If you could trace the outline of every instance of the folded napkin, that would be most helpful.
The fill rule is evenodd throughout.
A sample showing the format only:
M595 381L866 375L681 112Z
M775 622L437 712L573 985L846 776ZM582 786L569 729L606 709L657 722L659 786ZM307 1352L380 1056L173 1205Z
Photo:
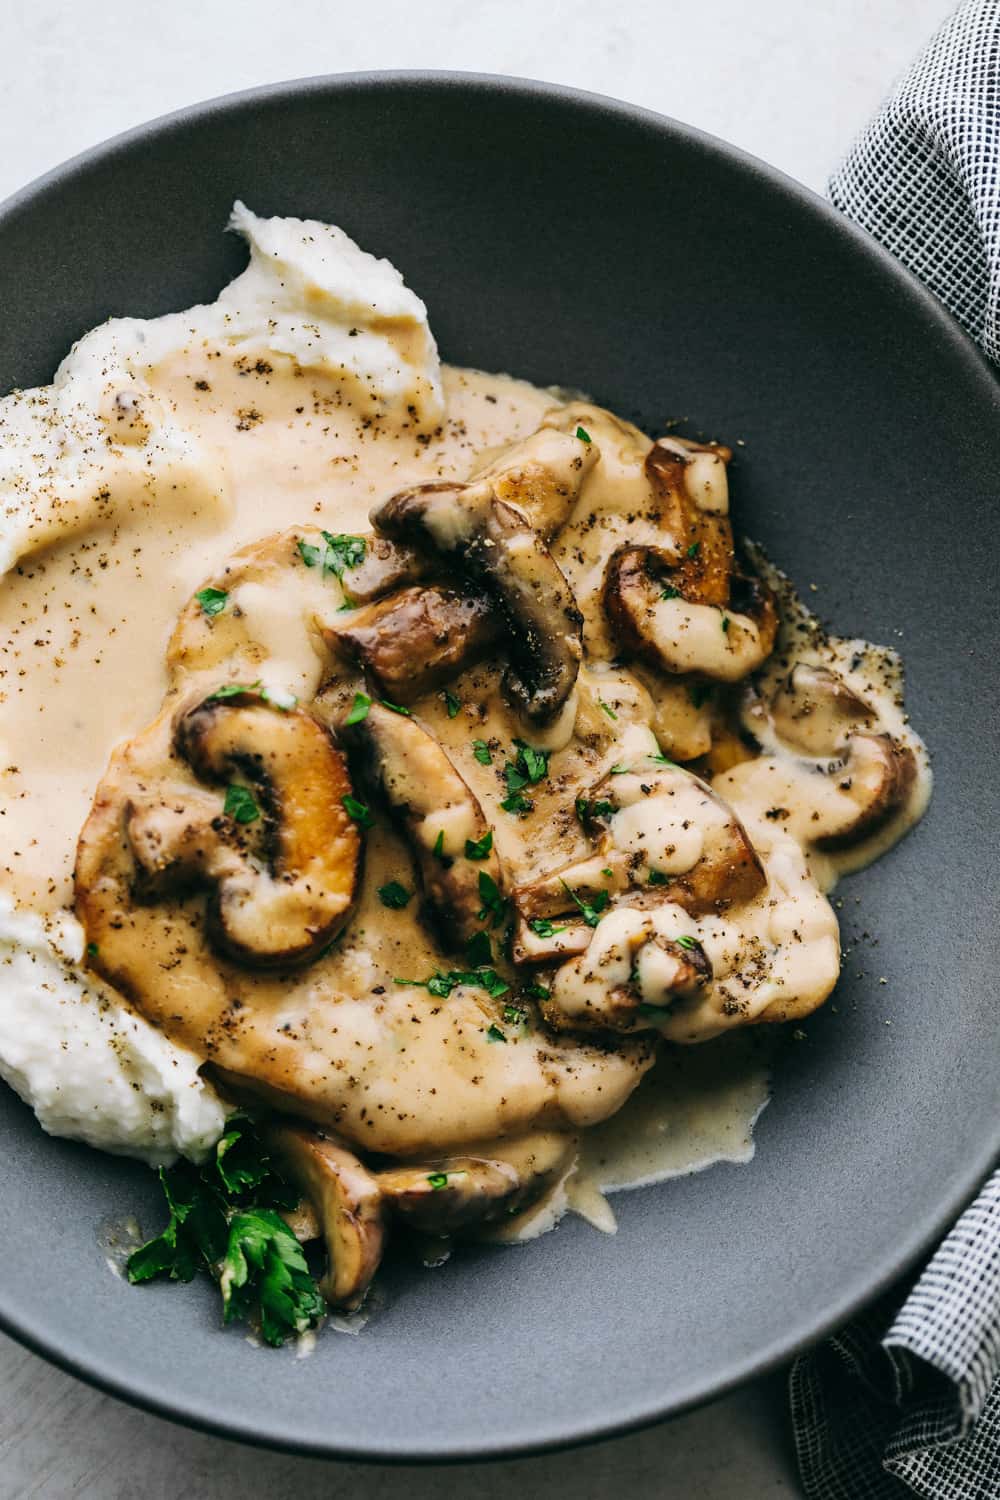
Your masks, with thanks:
M912 1285L889 1295L846 1329L794 1363L790 1378L791 1413L801 1476L807 1500L999 1500L1000 1484L1000 1176L997 1172ZM993 361L1000 363L1000 0L968 0L947 21L862 135L829 185L833 204L868 230L942 300Z

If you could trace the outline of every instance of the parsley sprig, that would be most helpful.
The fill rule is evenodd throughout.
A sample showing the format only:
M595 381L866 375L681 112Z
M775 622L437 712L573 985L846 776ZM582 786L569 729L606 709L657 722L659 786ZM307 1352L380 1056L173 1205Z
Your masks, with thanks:
M162 1278L188 1283L200 1271L217 1280L222 1296L225 1323L240 1319L256 1322L266 1343L279 1347L286 1338L316 1325L326 1308L299 1244L277 1210L294 1208L300 1196L279 1174L248 1116L239 1113L228 1120L227 1130L208 1160L199 1167L185 1160L159 1174L169 1215L166 1229L131 1254L125 1268L130 1283L139 1284Z

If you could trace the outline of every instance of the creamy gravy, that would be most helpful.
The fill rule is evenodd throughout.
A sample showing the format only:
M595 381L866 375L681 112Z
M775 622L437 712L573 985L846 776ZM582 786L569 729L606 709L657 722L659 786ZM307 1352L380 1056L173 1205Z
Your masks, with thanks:
M237 338L202 308L186 335L154 339L123 376L113 367L66 481L58 452L35 515L13 506L20 558L0 589L0 885L20 909L57 917L71 907L74 846L113 744L136 735L138 772L160 765L169 751L170 715L183 696L227 682L256 682L337 720L363 683L356 671L332 665L322 637L342 624L349 597L339 579L304 565L300 547L321 543L320 532L368 533L371 505L403 487L502 469L506 447L528 435L540 454L574 430L589 451L575 504L550 545L583 613L585 662L568 705L551 726L529 734L499 691L499 667L478 665L412 705L413 716L443 745L486 813L508 879L521 885L593 852L573 805L603 779L619 774L622 797L663 747L685 761L710 750L719 704L643 665L622 669L601 598L606 561L616 545L661 545L660 511L643 468L652 440L610 414L574 399L552 413L554 395L510 378L445 367L440 378L416 379L414 400L382 401L349 342L359 329L333 328L340 365L313 361L311 322L263 319ZM542 1209L511 1229L527 1238L571 1207L606 1229L614 1225L602 1194L752 1155L752 1124L768 1099L767 1049L755 1038L729 1037L709 1048L667 1048L651 1072L649 1039L625 1037L614 1055L587 1044L550 1044L464 984L442 1004L396 981L419 981L448 964L411 902L388 911L377 893L390 880L415 885L406 844L383 818L370 833L360 903L336 948L291 981L204 963L200 908L188 903L165 925L156 906L137 914L135 950L208 991L195 1005L170 989L145 1012L175 1042L240 1074L256 1059L298 1081L300 1106L331 1086L325 1069L351 1045L363 1087L336 1118L358 1143L375 1111L399 1116L377 1149L405 1153L506 1133L539 1112L543 1123L588 1127L576 1167ZM878 726L915 751L920 772L903 809L868 841L832 855L810 845L810 809L820 785L835 817L846 795L784 748L718 769L712 785L741 817L767 864L767 886L742 921L666 919L662 935L698 938L722 979L711 1005L663 1026L665 1036L696 1040L751 1018L784 1019L831 988L839 959L835 917L816 889L877 856L920 816L930 790L926 753L904 717L897 661L865 643L827 640L784 587L784 633L760 681L766 694L795 661L831 666L876 708ZM706 825L702 792L665 786L657 815L622 804L612 820L612 849L644 874L683 875L699 857ZM655 629L683 663L708 651L722 680L752 625L664 597ZM429 335L410 308L360 328L384 383L427 359ZM505 813L506 771L523 737L550 757L523 816ZM689 465L685 483L705 516L725 516L728 499L723 459L704 450ZM738 963L747 942L780 955L750 983ZM210 620L189 599L206 584L226 592L226 611ZM468 829L442 821L445 852L459 858ZM642 850L669 837L673 858L646 867ZM30 422L14 397L0 431ZM498 1076L497 1103L483 1097L483 1071ZM323 1010L332 986L340 996L335 1025ZM254 256L276 255L261 231ZM314 1048L304 1067L301 1036Z

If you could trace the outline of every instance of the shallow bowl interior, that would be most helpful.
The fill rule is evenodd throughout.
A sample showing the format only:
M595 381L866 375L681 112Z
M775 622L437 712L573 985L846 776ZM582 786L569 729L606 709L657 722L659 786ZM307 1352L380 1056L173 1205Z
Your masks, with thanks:
M136 1401L233 1435L321 1452L388 1458L479 1455L572 1441L640 1423L712 1394L809 1342L910 1262L973 1191L998 1147L996 847L997 675L995 651L1000 427L994 380L946 315L883 255L811 195L728 148L649 114L547 87L486 79L376 75L285 86L208 105L136 132L55 172L0 211L0 389L46 380L71 340L109 313L158 314L213 295L242 261L239 243L220 234L235 195L260 212L316 216L340 223L368 249L390 256L425 299L446 359L577 386L658 431L666 421L740 445L733 476L741 527L763 543L838 628L905 649L912 715L934 750L938 789L925 823L889 858L842 888L849 955L838 995L787 1054L753 1161L619 1198L619 1235L607 1239L577 1220L530 1247L464 1253L434 1275L395 1264L386 1276L385 1303L359 1338L324 1336L310 1360L253 1349L238 1331L220 1332L210 1288L133 1290L107 1273L98 1226L133 1209L155 1224L155 1186L146 1171L43 1136L10 1092L0 1091L6 1147L0 1167L0 1316L5 1327L67 1366Z

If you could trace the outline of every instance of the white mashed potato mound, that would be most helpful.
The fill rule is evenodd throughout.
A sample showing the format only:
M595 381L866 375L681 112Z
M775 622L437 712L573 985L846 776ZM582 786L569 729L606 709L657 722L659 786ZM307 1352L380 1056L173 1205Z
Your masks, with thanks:
M112 318L78 340L58 369L51 386L15 391L0 401L0 576L28 553L93 522L95 497L105 519L133 504L183 504L226 509L230 497L210 481L218 467L148 388L144 372L183 348L205 343L255 356L288 356L303 370L345 379L354 403L376 415L412 415L421 428L436 427L445 412L439 358L424 304L389 261L369 255L336 226L290 217L260 218L237 200L229 224L249 244L250 264L212 302L153 319Z
M197 1159L205 1154L221 1134L227 1110L217 1094L198 1074L199 1058L169 1042L163 1035L73 966L83 957L84 931L71 916L49 926L33 914L15 911L7 898L0 899L0 1075L34 1110L43 1128L51 1134L72 1137L109 1152L138 1157L156 1165L170 1163L180 1154Z
M390 263L364 252L341 229L309 219L259 217L237 201L229 225L249 244L250 262L214 302L154 319L114 318L78 340L47 387L16 391L0 401L0 576L30 553L93 525L96 504L105 523L130 506L157 506L168 526L172 506L227 509L231 502L219 466L150 390L145 372L174 353L203 342L254 356L286 356L303 369L342 379L354 405L366 412L413 419L432 429L445 412L439 361L424 305ZM203 1155L222 1132L226 1108L198 1072L198 1058L174 1045L77 966L83 956L84 931L68 913L56 922L15 907L0 890L0 1075L34 1109L45 1130L156 1164Z

